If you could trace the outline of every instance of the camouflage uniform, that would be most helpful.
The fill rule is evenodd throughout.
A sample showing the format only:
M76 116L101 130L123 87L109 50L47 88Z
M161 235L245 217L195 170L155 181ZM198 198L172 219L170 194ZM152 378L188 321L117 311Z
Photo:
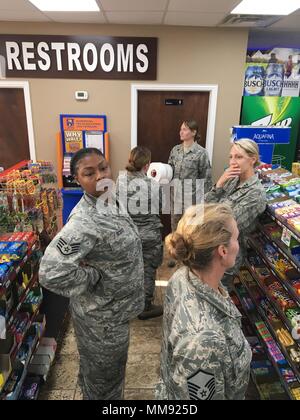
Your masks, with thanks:
M70 303L80 358L80 370L79 379L84 398L94 400L121 399L129 340L129 321L142 312L144 307L143 272L142 248L137 229L128 214L119 215L116 211L116 207L110 204L99 208L96 199L85 194L71 214L67 223L47 248L41 263L39 276L41 284L46 288L56 293L70 298Z
M212 185L211 172L211 167L206 149L205 149L196 142L194 142L192 146L185 150L183 144L177 145L172 149L169 157L168 164L172 166L173 170L173 180L192 180L191 192L187 191L184 193L190 195L190 204L185 207L188 207L193 204L200 203L203 197L202 184L197 188L196 183L196 179L204 179L204 192L209 191ZM181 209L183 200L182 188L176 187L176 183L174 189L171 190L171 219L172 231L175 231L178 223L185 209ZM179 205L179 209L174 208L176 201Z
M255 223L257 216L264 212L266 205L266 196L265 191L257 175L254 175L243 183L239 185L239 179L235 178L228 180L221 188L213 187L205 196L205 203L220 203L227 202L232 208L238 227L240 233L239 238L240 250L234 268L228 271L224 276L223 283L226 287L230 286L233 275L237 273L246 255L247 249L247 237L255 228Z
M156 388L156 399L181 400L235 400L244 399L249 380L251 356L252 356L250 347L241 330L241 315L225 290L221 289L220 293L203 283L186 267L181 267L172 277L167 288L164 307L163 338L161 357L161 372L160 381Z
M122 204L126 206L127 210L138 229L142 243L144 267L144 282L146 306L152 302L154 296L156 272L157 268L161 265L163 256L163 247L161 233L162 226L159 215L160 203L160 193L159 184L155 181L150 179L143 172L135 172L133 173L128 171L123 173L117 180L117 187L118 197L121 199L120 188L127 188L127 202L123 203L122 198ZM138 201L139 214L133 211Z

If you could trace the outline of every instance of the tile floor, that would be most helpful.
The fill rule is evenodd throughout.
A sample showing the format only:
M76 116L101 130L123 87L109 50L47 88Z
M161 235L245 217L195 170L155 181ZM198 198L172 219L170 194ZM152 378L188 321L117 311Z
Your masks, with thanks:
M151 320L143 321L137 319L132 321L130 327L130 342L126 374L125 389L125 399L130 400L149 400L154 399L154 387L158 380L159 374L159 363L161 340L161 329L162 317ZM53 365L47 381L42 388L39 397L40 400L81 400L82 396L78 385L77 378L79 366L79 358L73 326L69 320L66 333L62 341L59 345L55 361ZM162 304L163 298L163 287L157 287L155 300L157 304ZM142 370L139 368L143 366Z
M154 319L145 321L136 319L131 322L130 327L130 342L125 383L125 400L154 400L154 389L159 377L160 355L162 328L162 317ZM58 348L55 360L46 383L42 386L39 398L41 400L81 400L82 397L77 377L79 368L79 358L74 331L71 321L69 319L64 337L58 344ZM163 284L170 278L172 274L177 268L168 268L166 262L166 257L163 265L158 269L157 276L158 284ZM161 286L156 286L155 299L155 304L163 304L165 287ZM253 383L251 381L248 391L247 399L259 399Z
M130 343L126 374L125 389L125 399L130 400L149 400L154 399L154 387L158 380L159 373L162 317L150 320L142 321L137 319L132 321L130 327ZM41 389L39 400L80 400L82 397L77 378L79 366L79 358L74 331L71 321L69 321L62 341L58 343L58 348L56 358L46 382ZM157 279L164 282L168 280L177 267L171 269L167 267L166 257L164 262L157 272ZM163 298L165 287L157 286L155 294L155 304L163 304ZM143 367L142 371L140 368L141 364Z

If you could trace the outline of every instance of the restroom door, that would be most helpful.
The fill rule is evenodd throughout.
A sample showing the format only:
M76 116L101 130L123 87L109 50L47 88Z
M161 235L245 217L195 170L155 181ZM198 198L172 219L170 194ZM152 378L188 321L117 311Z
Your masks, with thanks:
M0 88L0 166L6 169L21 161L30 159L30 153L25 103L24 92L23 88Z
M152 161L167 163L170 152L175 145L180 143L179 131L181 125L184 120L195 120L198 124L201 138L200 143L204 148L206 144L206 139L209 99L210 92L176 91L144 91L140 90L138 93L138 131L137 144L141 146L145 146L151 150L152 154ZM164 237L171 231L170 219L170 215L162 215L162 222L164 226L163 233Z

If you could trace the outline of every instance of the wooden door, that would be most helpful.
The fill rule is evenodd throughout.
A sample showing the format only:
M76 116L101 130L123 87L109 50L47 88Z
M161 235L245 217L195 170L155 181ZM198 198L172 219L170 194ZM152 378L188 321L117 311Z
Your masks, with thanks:
M20 88L0 88L0 167L8 168L23 160L30 160L30 155L29 142L26 117L26 112L24 94L24 90Z
M206 144L206 138L209 98L209 92L171 91L138 91L138 145L142 145L148 147L152 153L152 161L162 162L167 163L169 155L171 150L176 144L180 144L179 130L181 125L184 120L195 120L198 124L201 138L200 143L204 148ZM171 231L169 215L162 215L162 222L164 226L163 233L163 237Z

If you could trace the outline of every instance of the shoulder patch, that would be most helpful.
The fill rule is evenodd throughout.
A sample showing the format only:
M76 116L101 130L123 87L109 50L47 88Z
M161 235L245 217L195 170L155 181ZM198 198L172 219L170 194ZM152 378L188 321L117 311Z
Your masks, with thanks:
M80 248L80 242L74 243L71 244L67 242L62 238L60 238L56 246L56 247L63 256L68 256L74 254L78 252Z
M215 382L215 376L212 374L199 369L196 373L187 378L187 382L190 400L212 400L212 399L216 393Z

